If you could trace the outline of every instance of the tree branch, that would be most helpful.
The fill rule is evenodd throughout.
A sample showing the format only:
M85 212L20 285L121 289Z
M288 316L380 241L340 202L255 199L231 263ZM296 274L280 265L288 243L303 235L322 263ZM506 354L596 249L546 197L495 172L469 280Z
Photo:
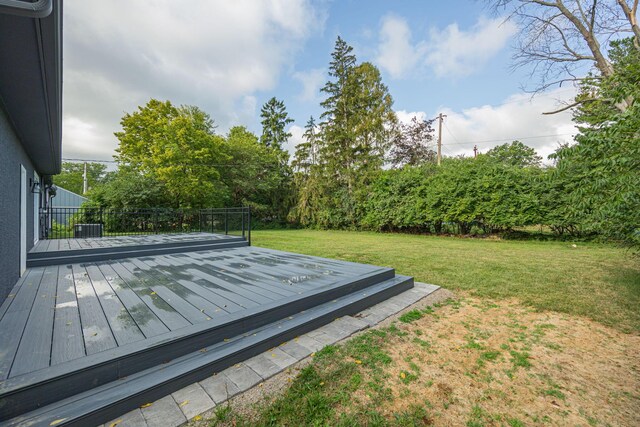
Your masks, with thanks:
M551 115L559 113L570 109L587 102L592 102L598 100L597 98L587 98L589 99L585 99L578 101L577 101L557 110L541 113L544 115Z
M637 12L639 0L634 0L634 4L631 10L625 0L616 0L622 9L627 19L631 25L632 30L634 34L634 44L636 48L640 50L640 28L637 21Z

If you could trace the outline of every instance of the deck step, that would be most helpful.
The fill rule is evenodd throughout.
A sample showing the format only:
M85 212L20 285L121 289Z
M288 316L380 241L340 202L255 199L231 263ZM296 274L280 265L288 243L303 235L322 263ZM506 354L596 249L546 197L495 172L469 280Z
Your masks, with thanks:
M193 244L164 244L137 246L127 246L51 252L39 252L29 254L27 258L27 268L53 265L57 265L114 260L135 257L159 255L188 252L244 247L249 245L247 241L241 237L233 238L195 242L190 242Z
M219 342L161 364L80 393L0 423L0 426L31 426L35 425L82 426L100 424L149 402L156 400L188 385L206 378L231 366L332 321L338 317L354 314L413 287L413 279L405 276L397 276L321 304L290 317L255 328L226 341ZM8 400L0 396L3 406L20 404L12 399Z
M361 291L366 292L373 286L395 278L395 270L388 268L378 268L372 272L338 282L326 287L321 287L313 291L291 296L284 300L279 300L237 313L222 316L215 321L200 323L136 342L56 365L30 373L12 377L0 383L0 420L13 417L59 400L137 373L144 370L164 363L205 347L248 332L304 311L313 309L318 306Z

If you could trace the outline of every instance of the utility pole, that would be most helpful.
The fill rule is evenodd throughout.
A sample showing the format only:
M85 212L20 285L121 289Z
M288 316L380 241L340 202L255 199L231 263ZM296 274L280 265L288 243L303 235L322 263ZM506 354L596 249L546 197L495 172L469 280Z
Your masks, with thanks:
M88 190L87 170L87 162L84 162L83 182L83 194L86 194Z
M442 130L443 118L447 116L440 113L439 112L438 118L439 128L438 132L437 153L437 165L439 166L441 165L442 149Z
M478 150L477 145L474 145L473 152L474 150L474 158L477 158Z

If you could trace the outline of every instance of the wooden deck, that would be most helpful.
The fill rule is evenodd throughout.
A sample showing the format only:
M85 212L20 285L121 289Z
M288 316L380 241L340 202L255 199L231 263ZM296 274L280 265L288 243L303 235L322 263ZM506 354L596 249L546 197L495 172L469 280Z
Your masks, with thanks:
M74 264L110 260L123 259L133 257L189 252L197 250L232 248L248 246L249 242L241 236L207 233L186 233L184 234L149 235L78 239L65 239L47 240L39 242L27 255L27 267L36 267L67 264Z
M355 313L414 286L412 278L396 275L393 269L252 247L243 238L226 236L218 238L204 232L204 236L176 235L110 239L113 246L87 238L83 244L89 247L70 250L59 244L31 254L36 262L47 261L46 265L28 268L0 309L0 425L37 425L64 410L70 415L63 425L85 425L90 420L100 422L193 382L344 315Z
M251 247L218 251L206 251L90 263L31 268L17 286L0 310L0 379L10 378L132 343L140 343L147 339L202 323L214 324L225 319L224 315L238 313L336 284L381 269L377 267L330 260Z

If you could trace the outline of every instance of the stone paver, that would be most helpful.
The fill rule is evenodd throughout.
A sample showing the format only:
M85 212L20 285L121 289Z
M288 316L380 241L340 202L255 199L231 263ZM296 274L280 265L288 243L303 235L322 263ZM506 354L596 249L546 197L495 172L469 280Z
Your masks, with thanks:
M160 426L175 427L199 414L209 410L236 395L275 375L327 345L333 344L358 332L379 323L383 320L403 310L438 289L438 286L416 282L414 288L371 307L353 316L343 316L330 323L227 369L220 373L197 383L184 388L155 402L151 406L130 412L104 425L118 421L118 426L143 427L147 426L151 427Z
M265 354L267 358L277 365L282 369L287 368L298 361L298 360L278 348L273 348L275 349L268 350Z
M187 420L177 404L170 394L155 402L151 406L140 409L149 427L158 427L177 426L183 423Z
M369 325L365 322L357 318L350 316L345 316L340 318L333 322L334 325L346 331L350 332L350 334L366 329Z
M309 349L294 341L291 341L279 346L281 350L290 355L294 358L298 360L304 359L306 357L310 355L313 351Z
M171 394L173 397L180 409L187 419L190 419L210 409L215 406L215 403L202 387L197 383L195 383Z
M325 346L320 342L311 337L306 334L301 336L294 339L294 341L310 350L311 352L315 352L319 350Z
M136 409L129 412L120 417L119 417L104 424L104 426L109 427L113 425L116 425L120 427L145 427L148 425L140 409Z
M323 332L319 332L319 333L313 336L312 338L322 344L321 348L327 345L331 345L340 340L340 339L334 336L331 336Z
M213 400L217 404L219 404L234 396L240 392L237 386L223 373L218 374L213 376L199 382L202 387Z
M275 363L267 358L267 357L264 353L253 357L243 362L250 367L254 371L263 379L267 379L281 371L281 368Z
M240 363L229 368L223 371L232 382L237 385L240 391L244 391L261 382L262 382L262 378L254 371L250 367L243 363Z

